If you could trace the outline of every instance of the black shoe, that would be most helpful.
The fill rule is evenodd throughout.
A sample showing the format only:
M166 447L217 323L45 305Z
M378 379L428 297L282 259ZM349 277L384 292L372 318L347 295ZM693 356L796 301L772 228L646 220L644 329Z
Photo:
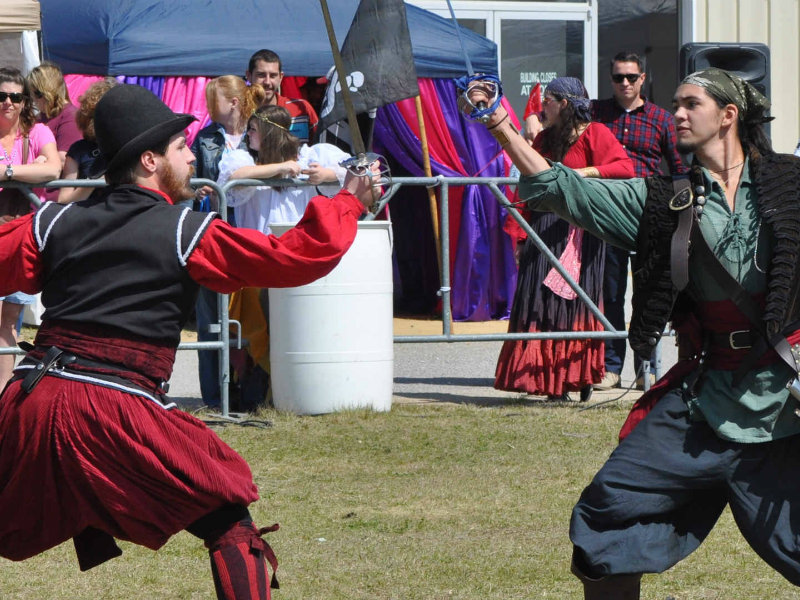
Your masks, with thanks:
M587 402L591 398L593 390L593 385L589 384L580 389L580 402Z

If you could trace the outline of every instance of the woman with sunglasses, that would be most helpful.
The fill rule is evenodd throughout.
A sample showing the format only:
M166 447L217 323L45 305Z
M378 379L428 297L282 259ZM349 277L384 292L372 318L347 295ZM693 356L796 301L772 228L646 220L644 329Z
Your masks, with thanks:
M545 128L534 140L533 147L546 157L574 169L583 177L631 178L634 174L632 162L613 134L602 124L590 122L590 102L585 88L579 79L560 76L549 83L544 94L542 114ZM569 400L568 392L580 391L581 400L587 400L594 384L604 376L604 346L602 340L579 340L513 340L504 342L496 369L495 388L547 396L551 399ZM518 280L509 323L509 332L566 331L595 331L603 329L597 319L533 243L521 231ZM550 213L530 213L524 212L532 227L595 304L602 308L604 242Z
M58 178L61 167L53 135L45 125L36 123L25 80L19 70L12 68L0 68L0 162L0 183L11 180L27 183L40 183ZM13 347L17 344L18 321L24 305L34 303L35 297L18 292L9 296L0 297L0 347ZM14 364L14 355L0 355L0 389L4 387L11 374ZM10 204L4 201L0 223L30 211L29 205L9 211Z
M55 63L43 62L32 70L27 77L28 85L35 107L38 111L38 120L47 125L54 135L61 164L62 172L65 165L66 157L70 147L83 137L81 132L76 122L77 107L71 103L66 84L61 70ZM58 200L59 189L50 189L45 191L45 199L49 201Z

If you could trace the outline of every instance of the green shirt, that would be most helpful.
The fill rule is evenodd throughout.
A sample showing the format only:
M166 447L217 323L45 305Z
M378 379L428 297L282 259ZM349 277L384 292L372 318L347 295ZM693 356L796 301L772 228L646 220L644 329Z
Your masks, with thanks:
M688 401L694 418L704 418L721 438L744 443L762 442L800 433L800 418L793 413L799 405L788 392L785 385L796 375L781 361L768 366L751 370L737 387L732 386L733 371L707 370L697 396ZM519 192L533 210L551 211L613 244L629 250L635 250L636 238L647 192L644 179L608 180L583 178L557 162L552 168L534 176L520 177ZM749 166L746 162L735 198L735 209L731 212L720 185L703 168L703 177L707 201L700 222L700 230L722 265L751 293L763 293L766 288L766 274L774 239L770 228L764 223L763 232L756 204L756 189L750 180ZM713 279L707 276L690 260L690 294L699 301L725 300L726 296Z

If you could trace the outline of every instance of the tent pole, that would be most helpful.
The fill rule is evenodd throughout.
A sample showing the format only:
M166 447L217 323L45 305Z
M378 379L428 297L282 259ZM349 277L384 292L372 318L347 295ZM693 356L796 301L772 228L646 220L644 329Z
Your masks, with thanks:
M420 95L415 95L415 106L418 119L422 152L424 173L426 177L432 177L432 173L428 143ZM433 233L437 252L437 258L440 276L442 272L442 254L437 203L435 193L433 187L428 187L429 207L431 216ZM446 300L444 294L441 299Z
M342 59L331 18L327 2L326 0L320 0L320 5L323 15L330 44L335 67L337 73L341 88L342 99L346 110L348 123L350 128L353 148L358 156L364 156L366 153L364 142L358 122L357 117L346 78L347 74Z

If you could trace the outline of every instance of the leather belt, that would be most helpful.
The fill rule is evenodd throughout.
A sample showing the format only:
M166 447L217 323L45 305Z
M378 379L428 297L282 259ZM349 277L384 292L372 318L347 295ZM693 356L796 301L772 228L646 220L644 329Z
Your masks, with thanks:
M707 332L706 335L712 346L736 350L748 349L753 346L758 336L751 330L739 330L727 333Z

